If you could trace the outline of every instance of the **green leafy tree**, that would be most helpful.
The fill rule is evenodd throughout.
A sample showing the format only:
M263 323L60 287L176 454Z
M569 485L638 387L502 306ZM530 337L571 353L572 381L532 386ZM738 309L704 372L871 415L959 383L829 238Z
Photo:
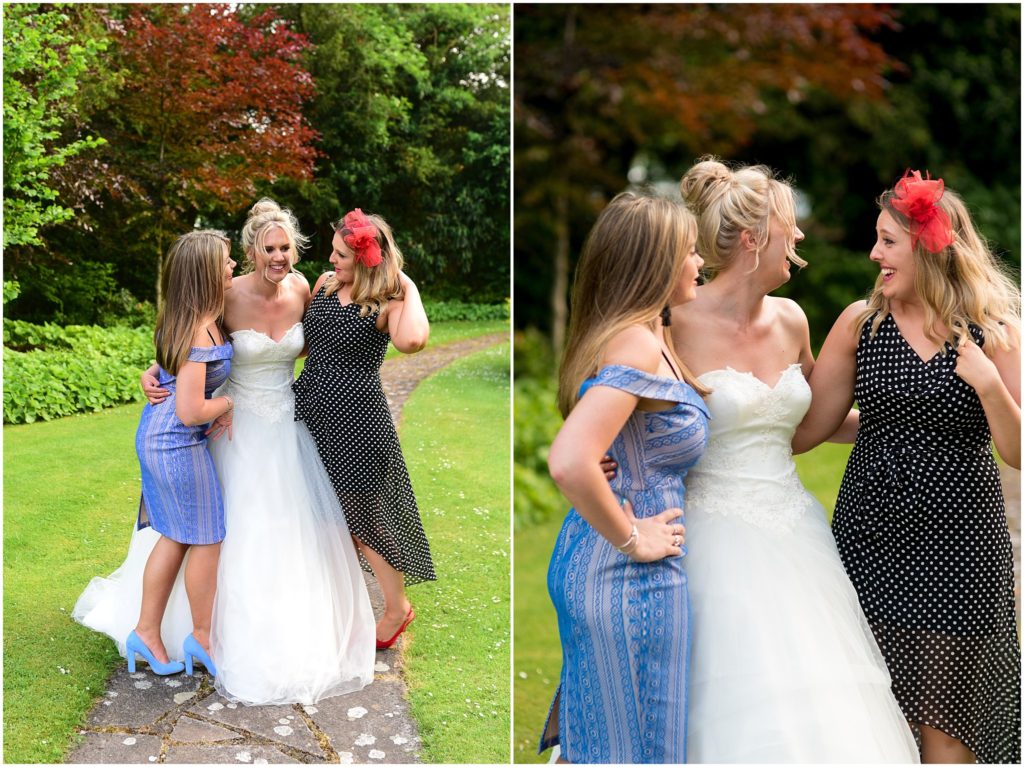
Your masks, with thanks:
M3 247L43 244L38 233L43 227L69 219L74 212L60 202L51 174L74 156L102 144L104 139L88 135L67 138L65 131L76 115L76 97L80 81L96 64L107 47L106 40L79 36L62 4L43 10L39 4L5 3L3 9L3 74L4 220Z

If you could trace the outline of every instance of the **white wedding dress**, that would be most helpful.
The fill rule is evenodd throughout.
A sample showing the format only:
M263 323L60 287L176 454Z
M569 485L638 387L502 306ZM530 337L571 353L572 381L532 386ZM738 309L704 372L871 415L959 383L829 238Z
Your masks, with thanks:
M357 690L372 682L375 659L375 621L363 577L342 510L305 424L293 420L292 380L295 359L305 345L301 323L295 323L277 343L263 333L245 329L231 333L234 349L229 380L214 395L229 394L235 402L232 441L223 436L210 444L224 498L226 534L221 549L211 635L212 656L217 668L216 689L228 699L248 704L314 703L325 698ZM81 624L110 635L124 656L124 641L139 619L143 567L160 535L147 528L134 531L125 563L108 578L94 578L76 604L73 615ZM181 661L183 640L193 628L181 570L170 599L161 629L168 656Z
M890 676L843 566L822 508L801 484L791 455L791 437L810 405L811 393L798 363L786 369L774 387L730 368L705 373L698 379L712 390L706 401L712 416L707 452L686 477L686 566L692 610L688 729L688 761L695 763L907 763L920 761L914 738L890 689Z

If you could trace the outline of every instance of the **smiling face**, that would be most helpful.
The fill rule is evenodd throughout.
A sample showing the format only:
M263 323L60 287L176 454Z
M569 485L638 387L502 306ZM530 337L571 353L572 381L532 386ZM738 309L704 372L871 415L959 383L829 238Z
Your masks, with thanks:
M354 276L354 254L351 248L345 243L340 230L335 232L332 242L332 252L329 260L335 271L335 278L342 284L352 283Z
M768 244L759 252L759 270L779 283L776 287L788 282L791 276L791 264L790 255L795 251L795 245L804 239L804 234L795 224L787 225L778 215L772 215L769 220L769 235Z
M678 281L670 297L670 305L674 306L691 301L696 297L696 291L700 269L705 262L696 249L696 243L694 239L686 248L687 253L680 274Z
M224 289L227 290L232 287L233 273L236 263L230 256L230 248L226 243L224 246Z
M907 300L915 297L915 281L916 271L910 234L902 228L888 211L883 209L878 216L876 227L876 241L869 256L881 269L880 282L876 284L881 287L882 294L889 300Z
M290 271L294 262L294 249L286 233L281 227L273 226L266 231L261 242L256 243L252 256L256 272L269 281L276 283L283 281Z

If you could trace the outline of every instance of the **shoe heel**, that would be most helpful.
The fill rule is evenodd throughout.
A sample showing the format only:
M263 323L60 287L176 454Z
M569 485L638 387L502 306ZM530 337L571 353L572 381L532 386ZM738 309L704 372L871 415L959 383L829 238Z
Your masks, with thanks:
M185 670L186 675L193 676L193 657L191 653L186 651L184 658Z
M134 650L128 648L127 653L128 669L129 673L135 673L136 669L136 654Z

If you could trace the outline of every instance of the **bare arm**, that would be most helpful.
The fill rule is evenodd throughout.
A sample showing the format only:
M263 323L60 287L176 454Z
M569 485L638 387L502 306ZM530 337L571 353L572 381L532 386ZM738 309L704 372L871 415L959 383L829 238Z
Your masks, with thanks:
M186 361L179 370L176 379L176 414L183 424L190 426L205 424L233 409L233 403L229 397L224 396L206 399L205 394L206 363L200 362Z
M630 540L634 522L639 533L636 548L629 554L639 561L652 561L681 553L672 543L672 537L683 533L683 527L675 521L682 515L679 509L666 510L655 516L637 520L619 502L607 481L600 465L600 460L637 406L639 398L626 392L606 386L593 386L580 400L566 419L549 452L549 469L553 479L576 510L594 529L614 546L621 546ZM638 351L635 334L633 348L620 355L609 353L605 363L625 364L652 372L657 370L660 350L652 333L637 329L648 336L647 349ZM626 330L620 337L631 333ZM652 348L656 357L649 353Z
M1021 431L1020 390L1020 346L1007 350L995 350L991 359L970 339L960 345L956 368L957 375L975 389L983 406L997 451L1006 463L1016 469L1020 469Z
M401 300L393 300L388 303L387 320L388 331L393 345L402 353L416 353L426 346L429 336L429 323L416 285L402 272L400 276L405 297Z
M863 307L863 302L858 302L847 307L833 325L814 365L809 381L812 391L812 401L811 406L797 430L793 440L793 451L797 454L805 452L834 436L850 415L856 372L856 362L855 358L857 337L855 322Z

